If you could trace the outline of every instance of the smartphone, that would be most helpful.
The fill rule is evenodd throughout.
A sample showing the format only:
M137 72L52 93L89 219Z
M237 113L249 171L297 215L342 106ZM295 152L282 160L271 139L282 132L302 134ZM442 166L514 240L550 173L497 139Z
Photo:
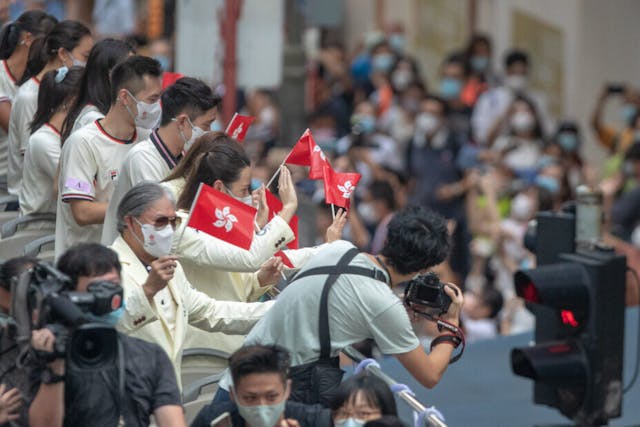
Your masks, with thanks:
M210 422L210 427L232 427L231 417L229 412L225 412Z
M624 93L625 89L625 85L621 83L609 83L607 86L607 93L612 94L620 94Z

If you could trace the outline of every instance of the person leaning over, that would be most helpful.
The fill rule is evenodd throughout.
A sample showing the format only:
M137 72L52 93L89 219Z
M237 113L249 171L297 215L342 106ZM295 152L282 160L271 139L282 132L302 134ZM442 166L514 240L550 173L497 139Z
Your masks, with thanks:
M217 301L198 291L189 283L179 262L177 256L170 254L176 220L175 201L167 189L156 183L144 182L133 187L123 198L118 209L118 230L120 234L111 247L119 256L123 269L123 280L125 313L117 325L120 331L160 345L170 356L180 384L180 366L188 324L204 330L234 334L246 334L271 306L273 302L259 303L249 303ZM270 263L262 270L263 280L270 282L279 280L282 264L279 259Z

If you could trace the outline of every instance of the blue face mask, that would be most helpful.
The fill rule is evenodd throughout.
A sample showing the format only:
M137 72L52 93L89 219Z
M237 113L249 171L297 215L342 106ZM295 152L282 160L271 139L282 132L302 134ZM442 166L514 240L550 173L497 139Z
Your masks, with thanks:
M386 73L390 71L393 65L394 60L394 56L389 53L384 53L382 54L378 54L372 57L372 67L374 71Z
M170 58L165 55L157 55L152 58L156 59L159 62L160 66L163 71L169 71L170 67Z
M357 118L357 122L360 128L361 133L365 134L374 133L375 129L376 122L375 117L368 115L362 115Z
M462 82L457 79L446 77L442 79L440 86L440 92L443 98L448 100L455 99L459 97L462 90Z
M358 419L350 417L345 419L337 420L334 423L336 427L363 427L365 423L365 421Z
M631 104L626 104L622 107L621 112L621 117L623 121L626 125L630 126L632 125L632 121L637 112L637 108L635 105Z
M389 44L394 51L399 52L403 52L405 48L406 44L406 39L404 35L398 33L394 33L389 36Z
M219 132L223 131L223 130L222 126L218 120L216 120L212 122L210 126L210 130L214 132Z
M121 307L109 313L104 314L99 316L91 314L88 316L93 322L105 324L112 326L116 326L124 314L125 312L125 307L124 302Z
M578 139L576 134L572 132L563 132L558 135L557 141L560 146L564 151L569 152L574 152L578 145Z
M558 160L555 156L547 155L542 155L539 159L537 163L537 165L538 169L542 169L546 167L558 164Z
M535 184L539 187L543 188L547 190L554 195L558 194L560 190L560 185L557 179L553 177L545 175L537 175L535 179Z
M481 72L485 71L488 67L489 63L489 58L485 56L472 56L470 60L470 64L472 69L477 72Z

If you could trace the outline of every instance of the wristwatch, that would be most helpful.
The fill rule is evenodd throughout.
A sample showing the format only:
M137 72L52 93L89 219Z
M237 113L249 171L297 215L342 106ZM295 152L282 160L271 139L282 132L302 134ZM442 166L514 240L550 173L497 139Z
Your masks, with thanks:
M65 375L59 375L52 372L50 368L47 368L41 372L41 382L44 384L55 384L64 381L65 377Z

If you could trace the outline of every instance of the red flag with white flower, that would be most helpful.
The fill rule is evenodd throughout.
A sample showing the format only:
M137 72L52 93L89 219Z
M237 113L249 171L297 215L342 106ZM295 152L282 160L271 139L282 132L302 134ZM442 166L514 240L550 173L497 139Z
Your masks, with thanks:
M324 168L324 181L325 201L326 203L349 209L351 196L361 178L361 175L357 173L340 173L335 171L330 166Z
M257 213L256 209L241 202L205 184L201 183L191 208L187 226L197 229L210 235L247 250L251 247L254 234L254 222Z
M268 218L269 222L276 214L282 210L283 206L282 202L272 193L267 189L265 189L266 199L269 210L269 214ZM289 222L289 225L293 232L295 237L294 240L286 245L291 249L298 249L299 246L298 241L298 216L295 214Z
M330 166L328 161L325 155L319 146L315 142L309 129L307 129L294 146L287 157L284 163L310 167L309 176L310 179L319 179L323 178L323 170L325 166Z
M244 140L249 127L255 119L253 117L240 115L237 113L235 113L228 125L225 131L230 137L240 142Z

